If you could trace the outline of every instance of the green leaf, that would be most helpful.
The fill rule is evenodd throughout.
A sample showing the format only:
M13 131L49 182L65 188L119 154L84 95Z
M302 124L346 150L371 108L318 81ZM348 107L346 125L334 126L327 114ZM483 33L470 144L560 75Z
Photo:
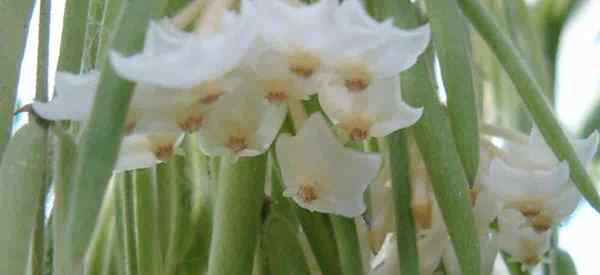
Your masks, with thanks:
M40 197L46 195L41 192L44 187L44 170L39 168L44 164L46 158L42 153L42 145L46 137L43 128L31 122L19 130L9 144L0 166L0 218L3 222L0 225L0 274L21 274L25 273L32 233L38 209L44 205L39 205Z
M214 221L214 227L210 251L208 275L249 274L252 269L257 236L259 232L260 216L263 204L267 154L249 158L241 158L233 164L228 160L223 160L220 168L219 185L215 208Z
M342 274L347 275L359 275L363 274L363 269L361 253L356 226L354 219L335 215L330 215L337 242L338 249Z
M123 243L118 240L116 222L116 196L118 187L113 180L109 186L99 214L98 225L95 229L90 246L86 254L84 271L83 275L105 275L112 274L110 264L116 264L114 259L116 254L121 251L118 247ZM57 273L60 274L67 274L65 273Z
M136 236L135 231L136 228L134 211L134 198L133 187L135 180L133 171L128 171L122 173L117 176L116 184L117 192L115 215L117 230L117 234L119 238L120 246L123 253L123 264L126 275L137 275L142 273L138 273Z
M444 84L447 95L448 114L452 131L458 152L461 159L465 173L470 184L473 185L477 175L479 162L479 127L477 115L476 96L474 88L470 46L470 36L463 16L455 0L438 1L434 0L426 0L429 21L432 29L432 38L436 54L439 61Z
M409 159L406 130L401 130L391 134L387 138L387 142L389 149L388 154L389 168L391 172L391 179L395 211L396 237L399 256L401 274L406 275L420 275L419 257L417 246L417 233L411 205L412 199L412 195L409 166Z
M500 31L499 27L490 13L478 0L459 0L462 10L488 44L511 78L524 103L531 114L546 141L560 160L566 160L569 164L571 178L582 194L595 209L600 212L600 197L595 188L592 180L579 160L575 151L548 103L545 99L543 89L536 80L525 61L506 35Z
M310 275L310 273L303 250L299 242L296 228L290 220L285 216L274 210L275 211L271 211L264 225L262 241L262 245L266 254L268 266L270 274L281 274Z
M464 275L480 275L480 250L473 215L467 193L467 181L450 127L448 118L437 96L432 72L431 49L429 49L413 67L401 74L402 91L406 93L406 100L414 106L424 106L423 116L413 127L416 140L429 174L437 201L439 205L462 271ZM419 25L418 15L411 1L405 0L395 1L396 23L403 28L410 28Z
M61 41L61 46L58 67L59 71L67 71L77 73L81 71L82 58L84 49L88 10L90 0L67 0L65 3L65 8L63 18L63 29Z
M124 128L124 124L132 94L134 84L119 78L110 66L105 66L102 71L98 90L103 91L95 99L89 120L81 138L77 161L71 181L71 189L69 194L70 204L66 233L70 237L67 241L69 268L68 274L79 274L81 269L83 256L92 234L106 187L116 161ZM127 6L126 13L113 45L114 49L124 54L129 55L141 49L145 32L151 15L157 5L162 5L163 0L146 1L142 0L130 0Z
M18 82L22 59L25 47L34 0L22 0L18 1L10 0L0 0L0 36L2 40L0 44L0 60L2 60L0 67L0 74L3 78L0 82L0 110L0 158L1 158L12 132L13 118Z
M577 275L578 273L574 262L572 258L568 252L561 249L556 249L551 253L553 260L551 270L552 270L551 275Z
M108 7L110 0L89 0L87 12L86 28L85 30L84 43L82 52L81 71L89 71L95 68L96 64L96 59L99 43L99 39L102 33L102 23L106 8Z

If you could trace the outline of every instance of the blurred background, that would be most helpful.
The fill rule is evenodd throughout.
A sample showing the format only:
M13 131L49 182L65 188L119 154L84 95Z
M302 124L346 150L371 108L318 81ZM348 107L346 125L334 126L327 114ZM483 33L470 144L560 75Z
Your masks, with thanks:
M577 133L600 99L600 0L582 0L567 21L563 29L559 42L556 71L556 111L567 130ZM582 203L573 216L562 225L560 232L560 246L571 254L581 275L600 274L600 263L597 250L600 243L600 216L586 203ZM29 33L19 86L18 96L19 106L32 102L35 92L38 21L39 7L35 7ZM54 71L57 64L61 30L63 18L64 0L52 0L51 27L50 64L49 87L52 92L54 85ZM21 115L16 118L17 129L26 122L25 116ZM539 4L539 0L528 0L529 5ZM499 269L498 274L504 273Z

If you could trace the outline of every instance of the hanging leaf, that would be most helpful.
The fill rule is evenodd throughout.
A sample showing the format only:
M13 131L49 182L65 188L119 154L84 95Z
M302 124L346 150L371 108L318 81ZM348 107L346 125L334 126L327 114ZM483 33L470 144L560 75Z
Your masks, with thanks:
M46 159L42 152L42 147L45 137L43 128L31 122L19 130L9 144L0 166L0 218L3 222L0 225L0 268L0 274L24 274L27 262L29 247L36 214L39 207L39 196L44 196L41 191L44 185L44 172L41 168Z

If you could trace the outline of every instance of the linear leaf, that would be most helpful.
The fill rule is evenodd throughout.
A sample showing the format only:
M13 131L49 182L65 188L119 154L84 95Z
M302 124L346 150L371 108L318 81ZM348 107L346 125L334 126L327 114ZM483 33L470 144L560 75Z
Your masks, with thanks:
M32 0L22 0L18 1L10 0L0 0L0 38L2 39L0 43L0 60L2 60L0 67L0 74L2 77L0 81L0 158L1 158L12 132L13 120L13 115L17 91L17 87L23 54L24 54L27 34L34 1Z
M452 131L459 155L462 161L463 167L470 184L473 184L477 174L479 162L479 127L477 113L476 96L474 88L470 46L470 36L463 16L455 0L438 1L432 0L426 0L429 21L431 26L433 43L440 66L447 97L448 114Z
M42 152L42 145L45 139L43 128L31 122L19 130L9 144L0 166L0 219L4 222L0 223L0 274L23 274L26 270L31 236L38 208L43 206L38 204L44 184L44 171L40 168L46 159Z

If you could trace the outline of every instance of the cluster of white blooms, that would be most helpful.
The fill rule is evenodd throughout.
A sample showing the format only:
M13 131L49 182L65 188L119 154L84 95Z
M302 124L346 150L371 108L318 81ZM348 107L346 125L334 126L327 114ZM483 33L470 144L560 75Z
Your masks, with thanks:
M510 133L511 139L505 139L502 147L496 146L487 139L482 139L479 171L474 186L469 189L473 212L480 242L482 266L482 274L491 274L498 251L508 253L510 261L522 263L524 269L532 268L545 260L551 247L550 242L551 228L556 226L574 211L582 197L569 177L569 166L564 162L559 162L535 126L530 136L518 138L518 134ZM435 199L426 168L415 145L411 143L410 152L411 161L410 166L412 189L412 210L417 231L417 244L421 274L426 275L436 274L437 267L443 263L445 274L461 274L459 265ZM399 265L393 213L394 209L389 175L385 175L373 187L374 204L373 208L374 218L369 229L369 241L371 250L379 253L371 260L372 271L368 274L397 274ZM580 160L586 165L590 163L597 150L600 135L596 132L586 139L571 139ZM387 164L384 171L390 168Z
M430 34L428 25L412 30L397 29L391 20L380 22L370 18L359 0L322 0L311 5L295 4L279 0L242 1L239 12L227 11L210 25L199 24L193 32L181 31L167 19L149 24L143 50L131 56L124 56L116 52L110 53L110 64L120 77L137 83L125 123L126 129L115 171L149 167L167 159L173 155L184 134L197 134L198 147L207 156L236 160L265 153L274 143L285 186L284 194L305 209L356 218L366 210L362 195L373 180L374 215L368 230L368 242L372 252L379 252L373 258L368 274L396 274L399 265L394 230L389 168L380 154L361 152L345 147L339 139L359 141L372 137L382 137L413 124L420 118L423 109L410 107L401 98L399 73L413 65L429 43ZM564 162L558 161L535 127L528 141L506 140L502 148L482 141L480 170L470 194L481 246L484 274L490 274L498 250L505 251L516 261L532 266L540 262L549 248L549 229L558 224L573 211L581 197L569 177L569 166ZM418 233L418 247L422 275L434 274L441 262L448 275L461 273L424 165L417 150L411 146L412 205ZM85 122L89 117L99 81L99 72L94 71L81 75L59 72L56 81L57 96L49 103L33 103L33 110L47 120L68 120ZM587 165L597 150L598 135L594 134L586 140L572 140L581 161ZM298 117L293 108L315 94L326 117L318 112L309 117ZM289 113L298 131L295 136L279 132Z
M429 43L430 31L428 25L412 30L397 29L391 20L380 22L370 18L359 0L345 1L341 4L334 0L323 0L311 5L294 4L278 0L242 1L239 12L227 11L209 24L199 24L193 32L182 31L167 19L150 23L143 50L131 56L124 56L116 52L110 53L110 64L119 76L137 84L125 123L126 128L116 171L148 167L170 158L184 134L197 134L198 147L208 156L223 156L234 161L240 157L250 157L264 153L274 142L287 115L292 108L316 93L327 120L319 114L311 116L295 137L282 136L277 143L277 156L281 164L287 195L305 208L352 217L360 215L365 210L362 195L368 184L375 179L381 164L381 156L354 151L341 145L327 123L332 123L346 139L363 140L369 137L382 137L394 131L414 124L421 117L422 109L409 106L401 99L399 73L413 65ZM57 75L57 97L49 103L33 103L33 109L38 115L51 120L71 120L85 122L89 115L98 86L99 72L93 71L82 76L62 72Z

